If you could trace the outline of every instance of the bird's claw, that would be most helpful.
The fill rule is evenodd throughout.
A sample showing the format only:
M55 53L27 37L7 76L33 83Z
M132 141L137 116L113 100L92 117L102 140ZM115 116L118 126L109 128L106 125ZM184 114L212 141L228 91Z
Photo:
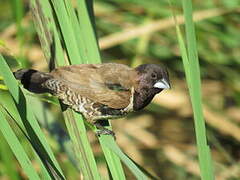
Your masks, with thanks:
M105 129L98 130L97 129L96 134L99 138L100 136L101 135L111 135L115 138L113 139L116 139L115 134L114 132L108 129L104 128Z

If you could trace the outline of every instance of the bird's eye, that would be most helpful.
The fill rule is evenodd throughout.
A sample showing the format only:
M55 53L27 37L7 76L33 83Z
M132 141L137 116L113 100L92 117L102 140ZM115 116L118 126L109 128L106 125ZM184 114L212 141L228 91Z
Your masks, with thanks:
M152 73L151 76L152 79L157 79L157 74L156 73Z

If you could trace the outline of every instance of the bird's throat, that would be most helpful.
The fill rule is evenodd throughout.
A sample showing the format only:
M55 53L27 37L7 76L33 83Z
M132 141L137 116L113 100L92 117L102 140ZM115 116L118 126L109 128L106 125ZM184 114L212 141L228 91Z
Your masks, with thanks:
M137 111L142 109L148 105L156 94L162 91L160 90L157 91L153 89L148 91L137 92L135 91L134 93L133 108L134 111Z

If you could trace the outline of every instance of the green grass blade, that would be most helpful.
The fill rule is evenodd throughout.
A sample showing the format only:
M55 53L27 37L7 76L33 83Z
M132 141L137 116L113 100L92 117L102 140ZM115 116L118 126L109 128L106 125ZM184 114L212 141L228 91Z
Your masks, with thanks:
M46 59L49 60L51 57L51 53L46 50L50 49L52 41L51 33L53 33L49 30L53 29L51 27L52 18L51 13L47 7L48 5L50 6L46 0L31 0L30 2L30 6L33 18L33 22L36 27L37 27L36 30L41 36L39 34L39 39L41 44L44 45L42 48L43 51ZM47 15L45 16L41 16L43 13Z
M54 59L58 59L58 65L63 65L65 64L65 60L62 48L60 41L60 38L57 32L56 25L56 21L55 23L54 19L51 9L51 6L48 0L31 0L30 4L32 15L33 13L34 24L38 33L38 36L42 46L43 51L47 61L52 63L52 62L56 63Z
M18 43L20 50L21 50L19 55L22 56L22 47L24 40L24 30L22 26L22 22L24 13L24 8L22 0L11 0L12 10L13 15L16 25L17 33L17 37ZM21 56L21 59L22 63L26 64L26 60L24 60Z
M34 113L36 117L41 125L41 127L45 128L51 134L51 138L55 139L63 152L67 154L68 158L72 163L74 166L78 168L77 163L78 165L78 161L76 159L71 142L69 137L65 130L57 120L56 122L56 118L54 115L51 111L51 110L46 108L45 104L39 100L39 98L32 96L28 96L28 98L33 106L35 107L34 109ZM73 171L77 170L75 169L71 170Z
M0 91L0 97L2 101L1 100L0 104L11 117L14 121L18 127L22 132L30 143L34 146L34 145L30 140L30 136L28 135L28 131L27 131L25 126L22 120L20 115L19 114L18 109L15 104L14 101L8 92L4 92ZM45 178L43 179L51 179L51 177L44 165L39 156L39 154L35 153L36 155L36 157L40 163L41 167L42 167L41 170L43 173Z
M66 10L69 16L69 21L71 21L73 32L74 30L74 35L77 40L78 50L80 52L81 58L81 62L84 63L88 63L89 59L88 60L87 54L88 50L87 50L85 45L84 42L83 36L80 35L82 35L78 20L78 16L77 18L74 8L72 6L71 2L67 0L64 0L66 6ZM74 61L73 63L75 63Z
M17 103L19 103L19 89L18 84L12 73L9 69L7 64L2 55L0 53L0 69L1 67L0 74L3 76L4 80L4 81L12 95L16 102Z
M77 8L78 12L79 24L81 32L81 36L84 40L84 47L88 50L86 51L85 51L81 49L81 53L85 54L87 61L83 61L86 63L99 63L101 62L99 50L97 43L97 39L95 35L94 27L93 23L94 19L94 16L92 10L92 1L82 1L78 0ZM103 142L107 143L105 138L103 137L104 138L99 138L100 143L106 160L112 176L115 180L117 178L121 179L125 179L125 177L121 162L120 161L119 157L103 144L105 143ZM113 143L117 146L115 141L112 139Z
M25 134L26 132L26 130L19 114L17 107L12 97L9 92L5 91L0 91L0 99L1 99L0 103L6 110L11 116L22 130L23 130Z
M4 110L2 106L0 106L0 119L1 123L0 130L2 133L2 134L8 143L10 147L17 159L24 171L29 178L29 179L36 180L40 179L36 171L36 170L33 169L33 166L30 160L24 150L17 137L8 123L3 113Z
M27 133L27 131L22 121L17 108L14 102L14 101L9 93L5 91L0 91L0 98L1 100L0 105L2 105L7 113L8 113L15 122L27 139L29 141L30 139ZM42 175L44 178L45 179L51 179L51 177L46 169L37 153L35 153L35 155L42 168L41 169ZM31 102L31 105L34 105L34 108L35 106L36 105Z
M72 27L72 24L67 13L64 2L62 1L55 0L51 0L52 3L57 16L58 22L60 26L60 27L67 50L68 55L71 62L76 64L80 64L81 62L81 56L78 50L78 43L76 38L74 34L74 31Z
M19 180L20 178L17 171L17 167L15 163L8 163L10 162L14 162L15 158L14 159L14 154L12 153L10 148L9 148L8 144L2 135L0 135L0 149L1 149L0 153L1 163L4 164L4 167L2 167L3 174L5 174L6 173L9 178L9 179L14 180Z
M108 148L118 156L125 164L135 176L138 179L148 179L146 175L134 164L134 162L125 155L117 145L113 139L112 137L108 136L101 136L100 139L105 139L101 141L102 144Z
M41 129L31 109L32 108L30 103L26 99L24 93L17 87L17 82L3 57L0 54L0 67L1 69L0 74L3 76L5 84L7 85L15 102L16 102L18 111L20 115L22 123L19 125L23 125L27 129L26 133L27 133L30 139L30 141L35 151L37 152L46 168L48 169L50 174L52 171L52 176L55 173L57 173L59 177L63 179L64 177L61 169L49 145L46 140L45 136L41 130ZM13 90L14 86L18 91ZM53 172L54 169L54 173Z
M85 177L91 179L96 178L94 179L99 179L99 175L97 169L96 163L88 140L86 136L82 136L82 132L86 131L84 125L78 125L78 128L74 128L73 124L77 124L83 122L79 114L76 120L75 117L77 116L74 112L66 110L67 113L64 112L64 116L65 120L75 151L76 158L75 158L78 165L77 169L81 169L81 171ZM73 28L73 20L70 20L69 17L73 16L73 12L68 12L73 9L68 4L67 8L63 2L64 1L52 1L53 6L57 16L58 21L60 25L60 31L62 32L63 38L65 41L65 46L67 49L67 53L69 57L72 64L79 64L81 61L81 57L79 53L79 48L76 41L75 32ZM55 39L55 46L57 65L67 65L64 63L63 52L60 42L57 38L53 38ZM55 24L53 24L54 37L58 37L58 32L56 29ZM34 5L41 6L35 8L40 9L44 6L40 3ZM55 53L50 49L47 49L47 53ZM46 22L41 22L39 18L36 23L48 23ZM44 10L40 16L46 16ZM43 36L46 34L39 34L39 36ZM58 57L62 58L60 62ZM48 8L52 8L49 5ZM49 26L45 28L51 28ZM46 31L52 31L47 29ZM39 30L38 33L42 33ZM85 158L85 161L81 160ZM43 7L47 7L46 5Z
M198 150L198 154L202 179L210 180L214 179L212 163L209 146L207 144L207 139L204 119L203 115L201 95L201 88L200 71L198 59L196 42L195 31L193 22L192 17L192 5L191 0L183 0L182 3L183 3L184 15L186 23L187 49L186 47L179 27L176 24L176 27L178 38L180 49L182 55L183 63L186 75L186 77L190 93L194 116L194 121Z
M70 136L73 143L73 145L76 155L78 161L83 174L85 179L100 179L96 164L91 147L88 140L87 136L86 131L82 117L80 114L67 110L69 111L64 112L64 115L67 128Z
M79 24L81 32L81 38L83 38L84 46L86 50L85 52L82 49L81 52L82 53L87 57L85 63L89 62L90 63L100 63L101 61L97 40L92 22L94 20L94 16L91 8L89 8L93 6L92 2L93 4L92 0L87 1L77 0L77 9L79 20Z
M22 11L24 11L23 4L21 1L22 0L13 0L11 1L12 9L13 16L16 22L17 28L17 34L19 41L22 37L23 29L22 30L21 21L22 21L24 12Z
M22 99L20 102L22 102L18 105L18 109L20 113L20 115L23 121L24 125L28 130L27 132L29 136L34 149L38 154L45 166L48 170L51 175L55 176L55 173L59 179L64 179L64 176L62 171L55 157L54 158L54 154L49 145L44 134L43 133L38 123L34 114L30 109L31 109L31 104L24 94L21 95Z
M210 180L214 179L212 164L212 163L209 146L207 144L207 140L205 124L203 114L201 95L201 86L200 71L198 57L197 53L196 38L193 20L192 15L192 4L191 0L184 0L183 3L184 15L186 22L186 31L188 51L189 62L190 66L191 88L191 99L194 113L195 127L197 141L199 157L200 167L202 179Z
M106 160L113 179L119 179L123 180L126 179L122 166L120 159L112 150L108 148L105 144L107 140L110 140L113 145L114 143L114 146L117 146L115 141L114 141L113 137L109 136L108 137L104 136L102 136L99 140Z
M55 54L57 54L53 57L56 57L57 61L54 63L58 66L60 66L69 65L69 64L68 60L65 60L64 55L64 54L61 44L58 33L57 32L56 28L55 26L54 31L55 47L56 47L55 50L56 50Z

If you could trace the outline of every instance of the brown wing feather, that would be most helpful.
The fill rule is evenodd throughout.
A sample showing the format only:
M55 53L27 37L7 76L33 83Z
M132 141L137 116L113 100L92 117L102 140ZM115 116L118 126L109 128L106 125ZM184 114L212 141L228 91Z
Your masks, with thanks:
M130 101L131 94L130 90L133 84L129 76L133 73L132 69L126 66L112 63L107 63L105 64L95 64L97 65L90 64L86 64L67 66L58 68L51 72L51 75L65 84L73 91L78 93L82 96L86 97L94 101L99 103L104 104L112 108L119 109L127 107ZM125 91L115 91L108 88L107 84L119 84L124 87Z

